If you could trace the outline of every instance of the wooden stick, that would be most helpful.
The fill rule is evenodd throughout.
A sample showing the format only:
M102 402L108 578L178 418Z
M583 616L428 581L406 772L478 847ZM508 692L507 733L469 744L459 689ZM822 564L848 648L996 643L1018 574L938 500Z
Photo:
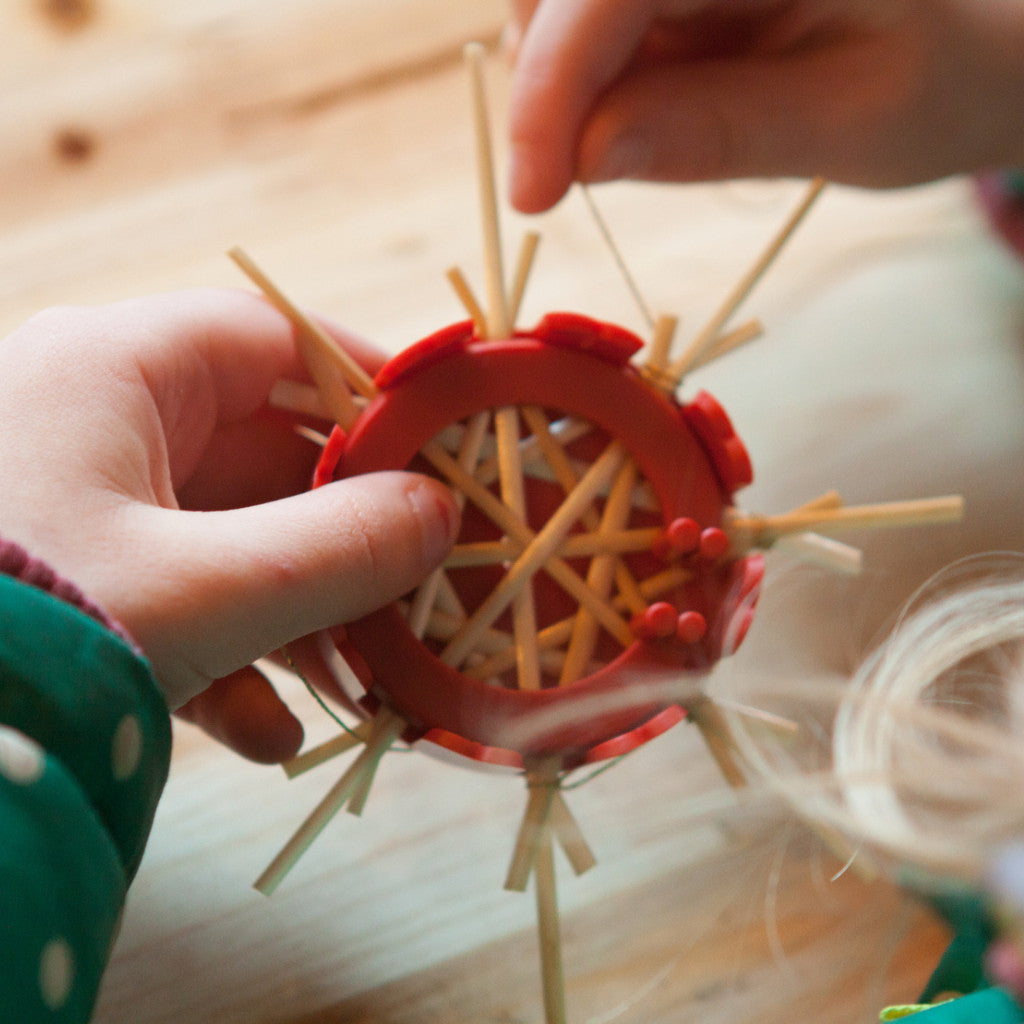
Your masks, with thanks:
M662 594L692 580L692 570L673 567L641 581L638 588L641 607L646 608L649 603ZM483 662L464 669L465 674L480 678L501 674L514 664L514 655L510 638L506 636L507 649L499 650ZM565 643L570 638L575 616L571 616L550 625L541 630L538 636L538 646L542 652ZM616 610L634 611L626 596L621 591L612 603ZM488 644L488 633L479 644L480 648L492 649L494 644ZM445 638L445 633L438 633L441 638ZM454 629L448 635L453 635Z
M394 715L394 722L389 722L388 727L375 735L348 769L321 801L256 881L253 886L264 895L271 895L330 821L346 804L356 787L360 784L365 771L375 772L379 760L394 740L404 729L404 722Z
M640 527L631 529L611 530L606 534L599 532L568 535L558 550L561 556L571 558L618 555L648 551L664 536L665 530L659 527ZM445 568L459 568L501 564L517 557L522 549L515 541L506 538L498 541L469 542L455 546L444 563Z
M810 529L825 530L848 528L874 528L927 525L957 521L963 517L963 496L954 495L934 498L825 509L798 510L775 516L755 516L727 513L724 519L726 532L735 531L738 536L749 535L757 546L769 545L781 536Z
M573 490L579 478L563 446L576 434L567 430L560 436L556 436L543 411L537 407L527 406L522 409L524 419L535 437L547 463L555 474L555 478L566 494ZM616 569L616 581L621 593L626 594L631 612L642 611L645 606L633 577L626 565L620 561ZM586 509L581 518L586 529L593 531L600 530L600 521L595 509ZM631 500L633 504L637 504L635 494Z
M707 698L702 697L687 705L687 713L692 722L698 727L712 755L724 777L731 786L738 788L746 786L746 778L735 756L736 746L727 722L720 710Z
M477 158L478 185L484 246L484 259L488 299L487 316L487 335L492 338L506 338L510 333L510 323L505 292L497 198L483 65L485 54L482 44L473 42L466 45L463 54L470 76Z
M450 665L459 665L474 647L478 637L501 613L553 555L579 517L601 488L607 486L628 455L619 442L612 442L540 531L534 536L521 555L498 584L471 615L462 631L454 638L440 655L441 660ZM590 602L605 605L604 601L583 583Z
M709 345L703 354L694 359L689 368L688 373L708 365L729 353L761 337L764 332L763 323L758 319L752 319L739 325L731 331L719 336L713 343Z
M825 182L819 178L811 182L797 206L760 256L734 287L720 306L682 354L669 368L669 373L679 382L692 369L694 362L704 354L705 349L715 341L727 322L750 293L777 257L783 247L793 234L823 190Z
M581 875L596 865L596 860L575 818L571 812L560 788L553 798L549 814L550 827L563 849L575 873Z
M431 608L435 605L444 577L444 567L438 567L418 589L414 597L409 616L409 627L415 636L422 638ZM481 449L489 427L490 415L486 410L474 416L462 436L457 463L468 474L472 475L478 463ZM455 494L456 503L461 514L466 499L464 494L460 491Z
M508 300L510 325L513 330L517 320L532 266L540 240L540 234L534 231L528 231L525 236L522 243Z
M438 445L428 442L421 452L449 482L466 493L467 497L498 526L526 548L537 536L522 520L512 514L489 490L460 468L455 460ZM601 601L586 585L583 579L562 559L550 556L544 566L545 571L581 604L587 604L605 628L626 647L632 642L633 636L629 626L607 602Z
M655 378L659 377L668 368L671 347L678 325L678 317L662 314L655 322L647 357L644 363L644 369Z
M539 847L534 868L535 893L538 921L538 930L546 1024L566 1024L567 1020L562 952L556 882L551 834L549 829L545 829Z
M268 299L295 327L300 352L321 394L325 406L337 422L347 430L359 414L352 400L352 391L368 398L376 395L376 387L371 376L318 324L312 320L281 291L244 251L237 247L229 250L229 255L240 268L264 293Z
M322 448L326 447L329 440L328 436L307 426L300 424L294 424L291 429L299 436Z
M482 337L486 335L487 327L485 312L479 304L471 288L458 267L450 267L446 273L447 278L467 312L473 321L477 334Z
M347 811L356 816L361 815L363 810L380 761L405 729L406 721L386 707L382 707L372 721L373 730L366 744L366 750L369 754L349 798Z
M295 778L337 756L365 743L370 735L372 725L368 722L361 722L349 731L340 734L282 763L282 768L289 779Z
M597 620L582 606L577 613L559 684L564 685L576 681L586 672L594 652L599 633ZM609 499L606 505L598 536L622 531L630 515L632 494L638 475L636 466L632 459L627 459L622 465L611 488ZM592 558L586 580L588 586L604 600L609 596L619 562L618 554L608 553Z
M304 415L314 416L326 419L332 418L322 399L320 391L317 387L282 378L274 382L267 400L269 406L286 411Z
M501 495L504 503L517 517L525 521L527 513L524 481L519 454L519 415L516 406L499 408L495 415L495 429L498 445ZM532 589L528 578L513 599L513 627L516 643L518 687L525 690L539 690L541 683L537 638L537 623Z
M534 866L541 839L546 830L550 812L557 789L556 781L534 781L529 781L529 795L527 805L517 836L512 858L503 888L510 891L525 891L529 878Z

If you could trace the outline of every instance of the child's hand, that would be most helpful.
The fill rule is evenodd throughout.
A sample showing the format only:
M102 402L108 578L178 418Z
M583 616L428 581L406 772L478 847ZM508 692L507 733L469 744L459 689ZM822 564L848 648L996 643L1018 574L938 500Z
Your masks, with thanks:
M303 377L289 324L265 302L241 292L198 291L145 298L104 307L57 309L41 313L0 344L0 535L18 542L79 586L131 632L146 653L173 709L204 691L191 716L247 756L272 760L289 755L301 741L301 729L264 681L245 666L288 641L365 614L413 587L445 556L457 529L458 515L446 488L423 477L401 473L372 474L307 491L318 448L262 415L271 385L279 376Z
M681 181L763 176L820 176L845 183L875 186L911 184L959 172L1024 164L1024 0L693 0L516 0L519 39L511 105L512 200L524 212L538 212L557 202L575 177L585 182L629 178Z

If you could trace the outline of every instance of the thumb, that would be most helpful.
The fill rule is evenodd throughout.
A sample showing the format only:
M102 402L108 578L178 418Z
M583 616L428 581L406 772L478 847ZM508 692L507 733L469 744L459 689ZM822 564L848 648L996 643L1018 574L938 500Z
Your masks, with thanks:
M415 587L447 555L457 533L459 516L449 491L433 479L401 472L381 472L347 479L276 502L225 512L181 512L150 508L149 538L159 538L159 549L141 538L136 550L151 549L147 569L120 616L146 652L173 708L207 687L212 679L223 677L295 638L365 615Z

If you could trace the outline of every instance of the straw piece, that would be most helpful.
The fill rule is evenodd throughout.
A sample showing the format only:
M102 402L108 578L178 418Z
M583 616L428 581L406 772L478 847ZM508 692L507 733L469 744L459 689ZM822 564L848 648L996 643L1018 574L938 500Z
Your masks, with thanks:
M543 996L546 1024L566 1024L567 1020L561 938L552 842L550 832L546 829L540 843L534 868L535 891L542 976Z
M669 368L669 373L679 383L719 335L727 322L750 293L777 257L785 244L793 234L823 190L825 182L819 178L811 182L800 201L787 220L755 262L734 287L720 306L682 354Z
M485 487L461 469L453 458L439 446L429 442L421 452L453 486L464 491L468 498L497 525L525 548L537 537L528 526L515 516ZM629 626L608 603L600 600L586 585L584 580L562 559L552 556L544 564L545 571L581 604L586 604L609 632L627 646L632 642L633 636Z
M441 591L446 579L443 566L435 570L417 590L409 614L409 628L417 638L422 638L431 611L440 596L457 598L452 587L446 585L443 596ZM477 466L481 450L488 431L490 416L486 410L475 415L462 435L457 464L470 476ZM459 491L455 497L460 514L465 504L465 495Z
M791 512L775 516L757 516L728 512L724 520L726 532L734 532L740 539L749 535L751 545L768 546L781 536L813 529L817 531L856 528L883 528L901 526L917 526L958 521L963 517L963 496L952 495L933 498L821 509L797 509Z
M597 643L598 635L598 623L586 608L581 607L577 613L559 684L564 685L576 681L587 671ZM631 497L638 475L636 466L632 459L627 459L622 465L612 485L598 534L599 538L606 534L621 532L628 520L631 510ZM590 561L586 583L595 593L605 599L609 596L619 562L618 555L604 553Z
M370 722L361 722L349 731L340 734L282 763L282 768L289 779L295 778L337 756L363 744L369 737L371 730Z
M764 332L763 323L758 319L751 319L722 335L709 345L703 354L694 359L689 368L688 373L704 367L743 346L761 337Z
M581 875L596 865L596 860L575 818L570 811L562 792L558 789L552 802L549 815L549 825L566 855L575 873Z
M470 77L477 159L477 170L488 302L486 320L488 338L506 338L510 332L510 322L504 284L497 197L483 66L486 51L480 43L473 42L466 45L463 52Z
M701 697L687 705L687 715L698 728L723 776L731 786L738 788L746 786L746 778L735 756L736 746L726 719L719 708L706 698Z
M549 816L557 789L553 782L531 784L526 810L518 831L513 854L504 885L505 889L511 891L525 891L536 860L539 844L546 830Z
M459 665L474 647L479 634L489 626L526 586L534 573L544 567L595 495L607 485L627 457L625 450L618 442L612 442L541 530L534 536L521 555L498 584L471 615L464 628L441 653L441 660L450 665ZM607 604L583 582L589 606Z
M382 756L405 727L405 723L397 716L389 715L382 720L383 709L376 720L384 723L384 727L374 734L358 757L312 812L256 881L253 886L264 895L271 895L330 821L343 807L363 781L364 773L369 772L371 779Z
M458 267L451 267L446 272L446 276L470 317L473 321L477 334L482 337L486 335L487 329L486 315L476 298L471 288Z
M501 491L504 504L521 520L526 520L526 496L519 449L519 414L514 406L499 408L495 414L495 430L498 446ZM513 600L513 625L517 658L517 680L520 690L538 690L541 684L537 642L537 622L532 590L528 580Z
M519 313L529 276L540 240L540 234L534 231L526 232L522 243L508 300L510 327L514 329Z
M294 326L301 355L320 392L325 406L338 424L347 429L357 419L358 411L353 401L352 392L368 398L376 395L376 387L371 376L315 322L293 303L281 291L244 251L237 247L229 250L229 255L240 268L264 293L268 299Z

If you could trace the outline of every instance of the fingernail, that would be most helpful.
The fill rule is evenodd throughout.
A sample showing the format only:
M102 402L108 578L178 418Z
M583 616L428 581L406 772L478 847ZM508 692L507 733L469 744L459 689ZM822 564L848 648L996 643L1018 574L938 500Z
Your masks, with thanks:
M435 481L425 479L411 486L408 496L421 522L423 541L423 553L425 561L436 564L446 556L455 540L459 529L459 515L451 494L445 487Z

